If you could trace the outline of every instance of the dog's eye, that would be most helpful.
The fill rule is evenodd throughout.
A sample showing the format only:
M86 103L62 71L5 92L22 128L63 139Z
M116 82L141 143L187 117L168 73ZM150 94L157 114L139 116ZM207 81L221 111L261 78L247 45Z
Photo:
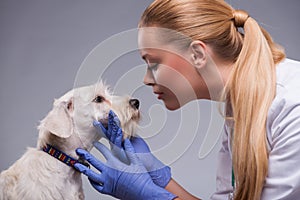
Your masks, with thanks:
M106 99L102 96L96 96L94 100L93 101L97 103L101 103Z

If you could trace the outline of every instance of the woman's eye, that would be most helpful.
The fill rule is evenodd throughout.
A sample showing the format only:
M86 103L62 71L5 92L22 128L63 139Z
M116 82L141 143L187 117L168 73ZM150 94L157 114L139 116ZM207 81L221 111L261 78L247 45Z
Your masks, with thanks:
M96 96L94 100L93 101L97 103L101 103L106 99L102 96Z
M152 63L147 67L151 70L156 70L159 64L160 63Z

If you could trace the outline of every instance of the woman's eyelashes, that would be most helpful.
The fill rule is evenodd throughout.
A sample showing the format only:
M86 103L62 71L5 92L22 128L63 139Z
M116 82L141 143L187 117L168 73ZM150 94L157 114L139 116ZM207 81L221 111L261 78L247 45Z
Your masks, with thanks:
M153 70L151 71L156 71L159 65L159 63L148 63L148 69Z
M147 67L153 71L156 71L159 64L157 63L151 63L151 65Z

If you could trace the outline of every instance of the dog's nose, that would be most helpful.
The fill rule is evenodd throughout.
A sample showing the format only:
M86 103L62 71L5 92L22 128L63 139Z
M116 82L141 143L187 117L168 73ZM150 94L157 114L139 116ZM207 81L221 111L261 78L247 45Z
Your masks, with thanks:
M129 103L133 108L138 109L139 109L139 106L140 104L138 99L131 99L130 98Z

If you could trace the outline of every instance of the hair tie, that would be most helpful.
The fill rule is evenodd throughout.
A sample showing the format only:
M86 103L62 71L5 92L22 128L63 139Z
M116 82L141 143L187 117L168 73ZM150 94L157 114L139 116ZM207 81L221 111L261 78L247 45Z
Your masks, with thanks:
M245 23L249 17L248 13L246 11L242 10L236 10L233 12L233 16L234 24L236 27L243 27Z

